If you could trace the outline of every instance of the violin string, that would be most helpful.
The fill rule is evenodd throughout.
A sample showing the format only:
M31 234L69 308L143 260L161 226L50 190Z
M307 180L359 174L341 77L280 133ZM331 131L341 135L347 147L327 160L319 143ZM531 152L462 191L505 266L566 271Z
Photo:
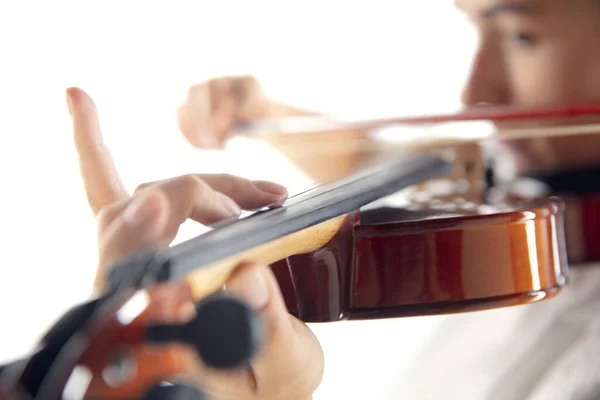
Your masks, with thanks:
M294 204L298 201L300 197L305 195L319 188L322 185L314 185L307 189L287 197L283 203L279 201L252 209L243 212L241 216L236 216L228 218L211 225L210 226L211 229L221 229L238 221L241 219L247 218L251 216L260 212L263 212L281 205L289 206L290 204Z
M330 189L323 190L326 185L337 183L338 185L344 183L348 184L370 174L376 169L385 169L388 165L370 164L360 173L356 172L350 176L340 179L335 182L331 181L327 181L311 185L306 189L300 191L288 196L284 202L278 201L270 204L245 211L242 215L228 218L211 225L210 229L221 229L238 221L241 219L246 218L258 213L267 211L267 210L281 206L286 207L297 204L301 201L308 195L317 191L321 191L319 195L323 195L334 190Z

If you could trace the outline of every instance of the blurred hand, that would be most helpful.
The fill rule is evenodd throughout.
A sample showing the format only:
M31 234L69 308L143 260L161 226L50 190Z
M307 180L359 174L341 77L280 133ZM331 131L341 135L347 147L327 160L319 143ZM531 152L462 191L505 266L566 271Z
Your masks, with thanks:
M142 185L130 196L122 184L110 155L103 143L96 108L91 98L82 90L74 88L67 91L67 99L73 120L75 144L79 155L81 171L90 207L98 219L99 268L96 283L97 288L102 289L104 269L115 260L132 252L154 244L168 244L175 236L180 224L189 218L204 224L210 224L238 214L240 209L250 209L285 200L287 193L285 188L272 182L252 181L229 175L189 175ZM203 389L215 399L297 399L302 400L311 399L322 378L324 365L323 352L316 338L306 326L288 313L276 280L268 266L249 263L239 266L226 284L227 291L243 300L263 318L267 327L267 342L246 370L238 371L216 371L200 366L201 373L197 375ZM182 288L173 285L166 288L154 302L167 301L181 294ZM158 303L155 318L159 316L161 307Z
M232 129L238 124L259 118L263 118L269 116L270 101L265 95L257 80L249 75L241 77L227 77L214 79L202 84L191 86L186 101L178 110L178 120L180 129L189 142L197 148L219 148L224 146Z

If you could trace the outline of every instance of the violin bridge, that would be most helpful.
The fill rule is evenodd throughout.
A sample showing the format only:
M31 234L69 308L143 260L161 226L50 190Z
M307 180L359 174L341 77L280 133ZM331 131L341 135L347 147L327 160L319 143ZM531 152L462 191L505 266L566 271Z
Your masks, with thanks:
M429 208L434 200L436 204L461 206L467 204L480 204L483 200L486 187L486 166L482 147L476 143L464 143L440 150L436 150L451 159L454 165L451 172L434 179L429 180L415 186L412 191L411 198L412 203L420 207Z

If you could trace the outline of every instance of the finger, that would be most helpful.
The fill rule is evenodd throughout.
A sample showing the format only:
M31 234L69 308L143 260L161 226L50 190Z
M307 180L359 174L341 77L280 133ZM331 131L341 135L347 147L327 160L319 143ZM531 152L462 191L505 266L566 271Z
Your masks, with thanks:
M129 200L116 203L105 209L98 215L99 274L118 259L132 253L151 246L166 246L175 238L182 223L189 218L207 224L217 222L229 217L239 215L240 210L232 200L223 195L213 191L207 185L193 177L187 177L187 179L177 179L141 192ZM96 284L101 285L102 281Z
M290 385L286 389L286 393L311 393L319 384L323 373L324 363L322 350L318 341L308 327L289 314L275 277L270 269L266 266L255 264L245 264L238 267L227 283L225 291L243 301L256 311L266 324L267 332L266 344L251 364L256 381L261 383L263 391L277 391L277 387L269 387L269 382L279 383L284 379Z
M211 95L210 82L190 87L186 100L179 108L177 112L177 116L179 128L184 136L194 147L202 149L218 147L217 140L211 128L211 123L214 106L214 101Z
M190 99L190 103L187 108L188 117L191 122L193 131L197 141L201 142L200 148L213 148L218 147L216 139L212 127L212 118L214 107L214 100L211 95L210 85L203 84L205 85L199 85Z
M149 190L158 190L162 192L166 199L169 205L169 218L167 228L169 234L176 232L180 224L189 218L195 221L206 225L210 225L228 218L239 216L241 212L240 206L233 200L224 194L214 190L207 182L195 175L186 175L166 180L153 186L143 189L140 193Z
M222 78L209 81L206 85L206 100L209 104L205 107L210 112L206 120L206 130L205 135L211 137L211 143L215 148L224 146L231 129L234 127L235 121L234 116L237 105L230 89L232 78Z
M233 175L227 174L194 174L193 176L209 185L215 191L221 193L230 198L243 210L252 210L261 207L280 204L287 198L288 194L286 187L270 181L253 181ZM164 185L171 180L182 179L182 177L174 178L151 182L144 183L136 188L134 195L140 191L158 185Z
M157 190L161 191L169 205L170 210L169 220L165 229L164 240L168 240L172 236L176 235L179 225L189 218L203 224L210 225L231 217L238 216L243 208L247 210L279 203L285 200L287 191L284 187L272 182L264 181L251 181L238 177L225 174L199 175L187 175L160 181L140 185L134 193L134 198L149 190ZM103 210L102 215L98 217L98 231L100 235L123 210L127 205L129 201L121 201Z
M236 91L239 105L236 111L235 119L239 122L247 122L255 118L265 117L269 115L269 107L270 101L265 95L258 81L253 76L242 76L236 82Z
M207 182L195 175L186 175L164 181L140 190L134 195L133 200L125 200L114 204L104 209L98 217L98 230L100 239L101 252L104 256L103 263L107 263L107 259L112 259L126 254L151 240L168 243L174 239L181 224L189 218L205 225L210 225L228 218L239 216L241 212L240 206L228 196L219 191L214 190ZM140 227L136 229L146 229L142 232L128 232L133 228L132 221L144 215L161 212L162 217L159 231L148 236L147 228ZM235 188L242 182L247 185L249 181L237 177L221 176L213 176L212 182L215 186L235 192ZM258 204L257 198L266 201L281 197L267 194L254 193L254 199L246 200L247 204L253 205ZM141 212L138 217L137 210L140 206L142 211L149 207L154 207L152 212ZM248 191L240 190L236 195L241 199L243 194L249 195ZM127 224L127 216L131 216Z
M215 190L226 195L232 199L243 209L250 210L269 205L283 202L289 196L286 187L270 181L254 181L228 174L198 174L197 176Z
M111 235L104 232L113 226L116 222L131 204L139 198L144 198L154 193L160 194L168 213L160 234L160 240L168 242L172 241L177 233L180 225L189 218L195 221L206 225L210 225L228 218L238 216L241 212L240 208L233 200L222 194L214 191L205 183L191 175L175 178L140 190L134 194L133 199L116 203L102 210L97 219L98 235Z
M74 140L79 159L80 169L86 192L88 202L95 215L101 210L113 203L129 198L129 194L122 183L109 151L104 144L96 107L92 99L82 90L78 88L68 88L67 93L67 100L73 121Z
M99 259L99 265L95 285L101 291L104 284L104 271L117 260L127 255L151 246L160 245L166 227L169 221L169 204L163 193L157 190L149 190L129 201L124 201L114 204L102 211L99 215L99 233L98 237Z
M234 116L236 105L232 99L223 102L211 115L211 128L213 139L215 140L215 144L222 148L226 143L232 130L235 128L236 120Z

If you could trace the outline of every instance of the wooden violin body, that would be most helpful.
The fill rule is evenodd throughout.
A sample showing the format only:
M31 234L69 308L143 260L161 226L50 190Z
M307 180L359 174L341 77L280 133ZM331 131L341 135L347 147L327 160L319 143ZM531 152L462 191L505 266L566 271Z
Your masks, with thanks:
M402 206L380 207L366 207L350 215L342 229L331 242L315 251L294 255L272 265L290 312L305 322L329 322L343 320L404 317L474 311L535 302L551 298L560 292L568 278L568 256L565 233L565 205L561 199L553 197L526 199L507 196L491 201L485 182L485 166L479 145L469 144L446 149L455 153L454 166L449 175L423 183L406 196Z
M292 256L272 266L280 284L290 312L305 322L326 322L330 321L414 316L473 311L535 302L555 296L566 283L568 273L567 256L563 231L564 205L558 198L526 203L507 211L485 215L445 216L435 212L424 218L423 214L410 217L410 213L400 209L387 209L380 216L380 221L360 220L360 213L356 213L354 223L348 222L343 231L326 246L314 252Z

